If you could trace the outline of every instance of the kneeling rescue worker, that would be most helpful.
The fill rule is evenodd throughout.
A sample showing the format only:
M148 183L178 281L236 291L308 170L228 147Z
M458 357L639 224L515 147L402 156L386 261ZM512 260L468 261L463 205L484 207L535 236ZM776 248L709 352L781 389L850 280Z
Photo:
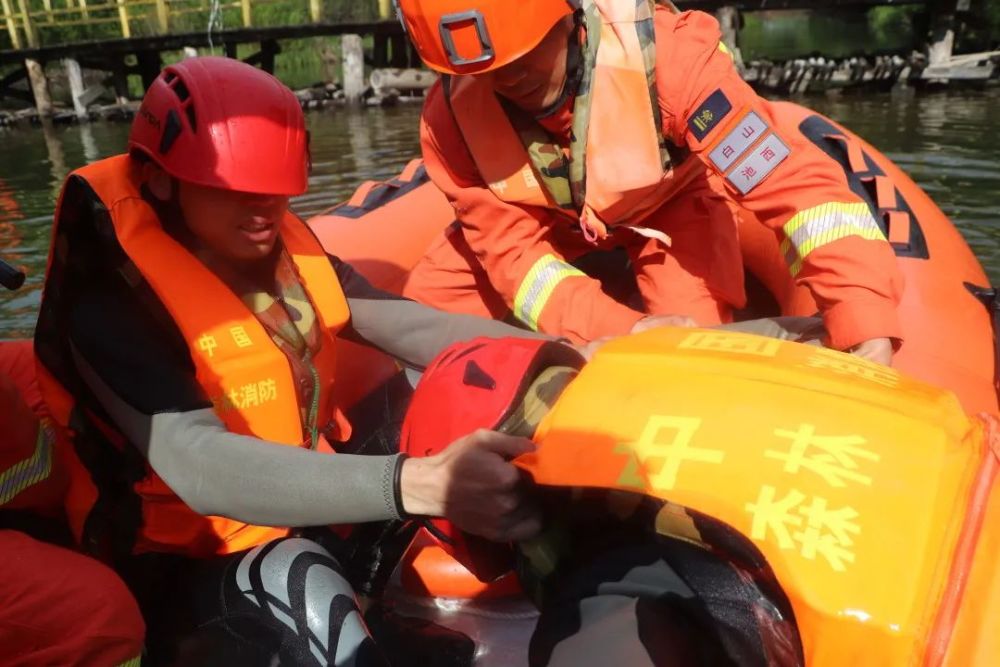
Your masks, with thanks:
M35 360L30 341L0 342L0 552L3 556L3 571L0 575L0 652L4 664L13 667L44 667L55 665L82 667L138 667L143 644L144 624L134 598L114 572L96 560L70 550L63 520L63 498L66 491L66 471L54 453L55 434L35 379Z
M678 13L672 4L647 0L539 0L515 3L504 0L398 0L399 15L425 63L445 75L429 92L422 118L421 140L428 173L453 204L460 225L433 247L412 273L405 295L435 306L502 318L509 314L537 330L579 341L643 330L662 323L710 325L728 321L746 302L737 220L754 218L776 232L795 282L807 286L821 309L829 346L888 364L902 339L897 307L903 284L892 250L864 199L851 190L840 166L741 81L715 20L702 12ZM633 309L602 292L602 285L570 263L593 249L627 249L644 304Z
M334 454L330 443L347 440L351 430L337 402L337 342L344 338L375 346L418 370L457 339L537 335L486 319L448 314L376 291L348 266L325 253L306 226L288 209L289 197L307 190L308 154L304 117L294 95L270 75L234 59L192 58L166 68L149 88L131 130L128 153L93 163L70 174L61 193L36 341L44 393L66 446L70 483L67 505L72 529L87 549L114 563L138 598L149 628L147 664L271 665L385 664L362 620L354 593L330 552L313 540L292 536L289 528L385 521L409 514L446 517L468 532L501 541L524 539L539 531L539 518L525 499L517 470L507 460L534 449L530 440L479 430L429 458Z

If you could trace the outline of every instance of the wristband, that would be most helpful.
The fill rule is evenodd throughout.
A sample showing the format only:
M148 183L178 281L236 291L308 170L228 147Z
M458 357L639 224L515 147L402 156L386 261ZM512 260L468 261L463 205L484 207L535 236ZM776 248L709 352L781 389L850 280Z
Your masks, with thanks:
M410 515L404 510L401 485L401 481L403 465L409 455L405 453L400 453L397 458L393 479L393 495L396 512L400 519L407 519Z

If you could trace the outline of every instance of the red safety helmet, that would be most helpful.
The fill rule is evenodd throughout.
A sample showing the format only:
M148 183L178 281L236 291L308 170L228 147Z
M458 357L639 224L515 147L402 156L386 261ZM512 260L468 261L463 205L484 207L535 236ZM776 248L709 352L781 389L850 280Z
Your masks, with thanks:
M526 401L529 388L542 370L555 366L579 370L585 361L574 349L547 339L502 338L498 339L478 338L450 346L428 365L412 397L400 432L400 453L421 457L431 456L444 450L457 439L482 427L530 438L533 433L520 432L528 426L520 420L509 421L518 414L517 407ZM446 519L432 519L428 532L442 548L483 582L492 581L509 570L512 558L509 551L497 544L461 532ZM566 385L551 381L549 390L561 390ZM572 376L567 375L562 379L567 383ZM546 403L536 396L535 402Z
M397 0L397 9L401 20L423 61L431 68L446 74L475 74L489 71L513 62L537 46L558 21L575 11L567 0Z
M196 57L166 67L148 89L132 125L128 149L142 151L176 179L228 190L273 195L299 195L306 191L308 170L308 139L301 107L293 93L272 75L238 60L220 57Z

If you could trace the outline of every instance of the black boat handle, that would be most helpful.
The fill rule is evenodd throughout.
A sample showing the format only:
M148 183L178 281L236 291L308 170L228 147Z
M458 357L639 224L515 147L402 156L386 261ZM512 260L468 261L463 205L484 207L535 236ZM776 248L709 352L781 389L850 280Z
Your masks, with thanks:
M17 290L22 286L25 280L25 274L11 266L2 260L0 260L0 285L10 290Z

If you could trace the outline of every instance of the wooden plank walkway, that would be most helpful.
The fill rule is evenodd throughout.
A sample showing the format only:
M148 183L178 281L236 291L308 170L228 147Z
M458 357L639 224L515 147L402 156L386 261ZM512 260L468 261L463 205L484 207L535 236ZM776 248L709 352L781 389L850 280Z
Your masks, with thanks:
M76 42L19 49L0 50L0 65L20 63L27 58L44 62L65 58L74 58L83 63L96 57L179 50L185 47L209 47L209 37L205 29L197 32L176 33L95 41ZM397 21L380 21L365 23L319 23L284 26L237 28L213 31L211 38L213 45L232 49L239 44L273 42L285 39L354 34L382 37L404 36L402 28Z
M421 65L398 22L392 19L391 0L374 0L360 15L379 15L383 19L360 23L326 21L323 0L308 0L310 22L298 25L255 25L254 7L287 5L298 0L212 0L212 15L217 16L220 9L239 10L243 27L215 30L190 31L191 15L198 14L200 23L210 8L207 0L43 0L43 10L30 0L0 0L0 25L5 25L12 48L0 51L0 84L0 98L29 99L20 82L27 78L36 105L43 116L51 113L44 65L62 60L78 80L80 67L108 72L119 101L128 98L128 75L139 75L147 88L162 68L162 53L194 47L220 46L228 57L236 57L239 45L257 44L259 49L245 60L272 73L281 40L326 36L356 35L373 38L373 47L365 59L373 67L413 67ZM970 0L674 0L680 8L718 12L726 43L738 47L739 13L766 10L810 10L838 8L855 10L884 5L927 5L932 13L943 17L942 28L947 28L956 13L969 9ZM116 30L122 36L66 43L53 42L61 33L50 29L77 25L104 25L103 32L110 37ZM945 30L938 30L947 53L930 61L946 60L951 53ZM131 29L140 27L155 34L133 35ZM256 18L263 19L269 13L260 11Z
M206 3L187 0L90 0L65 0L66 7L55 7L52 0L45 0L45 9L30 9L27 0L0 0L0 25L5 25L13 48L0 51L0 65L29 58L43 60L81 55L98 48L131 53L147 50L170 50L187 46L207 45L207 37L193 32L176 32L173 26L179 16L209 12ZM254 6L286 4L281 0L229 0L221 5L222 9L241 9L243 27L217 32L218 37L232 43L242 43L321 35L360 34L399 34L399 27L391 20L360 24L324 22L322 0L309 0L311 20L308 24L284 26L252 26ZM838 8L862 8L886 5L940 4L949 1L961 4L963 0L675 0L679 8L713 11L726 7L748 12L789 9L808 10ZM119 23L120 39L102 39L92 42L60 43L53 41L48 30L65 26L93 25ZM153 26L156 36L132 36L132 26L138 23ZM388 0L380 0L378 13L386 19L391 17Z

